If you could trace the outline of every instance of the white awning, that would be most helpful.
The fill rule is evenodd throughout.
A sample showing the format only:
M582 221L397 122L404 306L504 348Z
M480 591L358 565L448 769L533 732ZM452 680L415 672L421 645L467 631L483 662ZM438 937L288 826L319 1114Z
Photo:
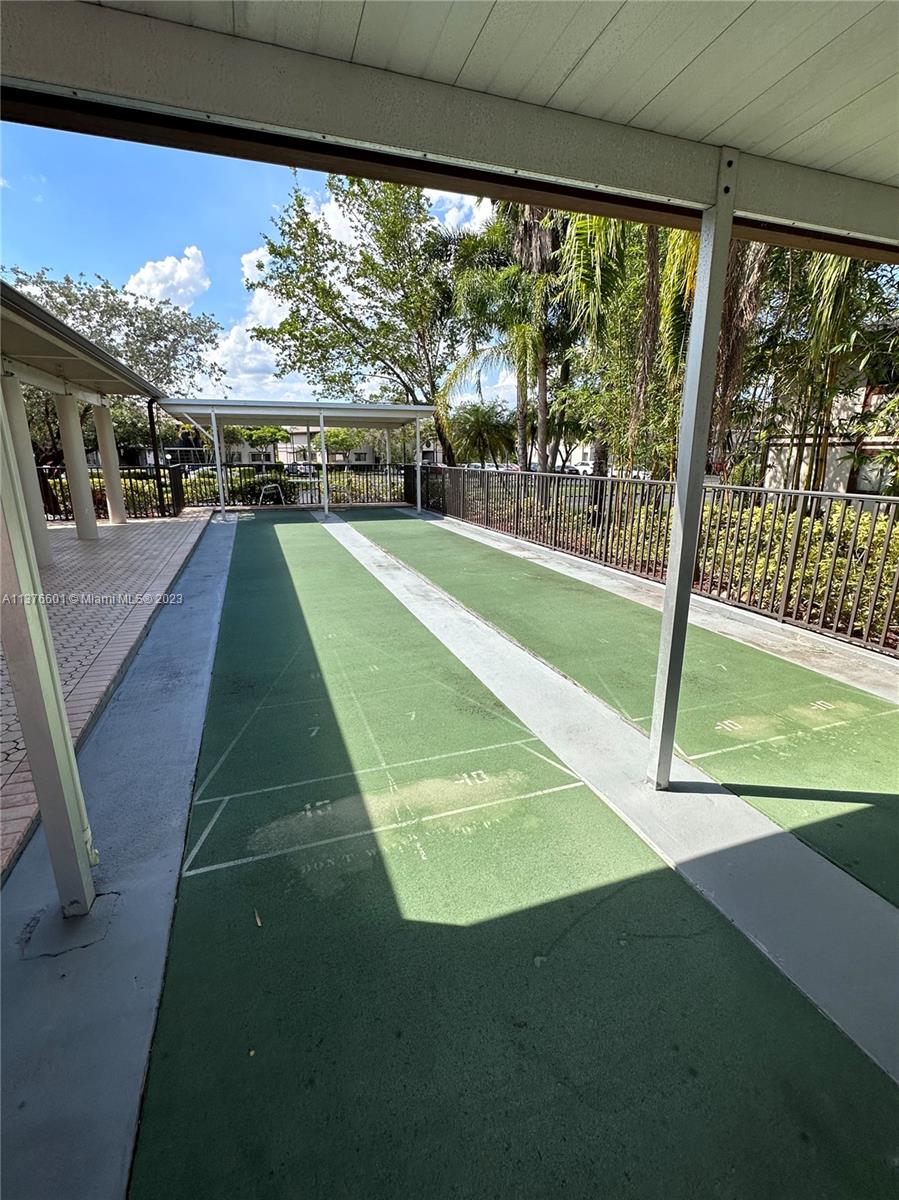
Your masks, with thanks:
M140 376L125 364L57 318L25 294L5 282L0 282L0 338L4 367L19 377L21 381L54 393L67 393L96 404L106 395L142 396L155 399L162 396L161 390Z
M204 426L211 425L213 412L219 425L259 426L264 425L287 426L301 426L318 429L322 417L327 428L380 429L408 425L418 418L430 418L435 410L433 406L380 403L330 402L289 402L235 401L211 399L194 400L166 398L159 405L175 419Z

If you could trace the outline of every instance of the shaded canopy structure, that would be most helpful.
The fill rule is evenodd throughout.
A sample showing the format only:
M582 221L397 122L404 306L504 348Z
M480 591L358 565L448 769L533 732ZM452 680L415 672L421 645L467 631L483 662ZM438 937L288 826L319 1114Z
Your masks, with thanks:
M68 486L79 539L96 540L97 524L79 414L79 405L90 404L98 441L109 519L116 524L125 523L126 515L116 442L108 405L110 396L142 397L158 401L164 393L119 360L51 314L24 293L5 282L0 282L0 344L2 348L3 394L32 537L39 566L48 566L52 560L42 499L21 388L24 383L53 394L58 418Z
M320 439L323 482L323 501L325 512L329 511L330 503L325 432L327 428L389 430L415 424L416 509L421 510L421 420L434 414L434 406L352 402L310 403L210 400L183 400L168 398L161 405L174 419L193 425L203 434L205 426L210 429L215 459L221 513L225 507L225 490L222 467L224 426L228 424L248 427L271 426L298 426L305 429L309 439L314 428Z

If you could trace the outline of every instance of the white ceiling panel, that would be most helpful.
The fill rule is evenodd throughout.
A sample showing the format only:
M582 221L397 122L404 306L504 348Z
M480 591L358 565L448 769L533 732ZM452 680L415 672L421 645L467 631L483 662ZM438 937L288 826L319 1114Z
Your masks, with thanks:
M582 7L581 3L570 0L536 0L530 3L517 3L513 0L505 0L494 5L456 81L461 86L493 94L511 95L522 87L547 47L552 45L560 29L568 25Z
M866 178L875 179L879 182L892 183L899 181L899 139L891 127L889 134L860 151L856 151L833 163L830 169L839 173Z
M116 0L110 3L105 0L96 0L103 6L122 10L223 33L233 33L233 5L230 0Z
M489 0L169 0L101 0L106 6L263 42L652 131L882 181L895 177L899 138L899 2L893 0Z
M624 123L628 122L690 63L697 53L697 46L706 46L747 7L749 0L738 3L714 4L696 0L686 0L682 3L656 3L628 4L621 8L576 70L552 99L552 106Z
M238 36L335 58L348 59L352 54L364 6L362 0L325 0L321 2L292 4L274 0L238 0L234 4L234 31Z
M711 131L709 138L719 144L732 144L764 155L855 99L893 73L899 64L899 6L891 2L878 5L823 47L803 60L733 117Z
M492 0L454 0L445 24L422 72L421 77L444 83L455 83L493 8Z
M436 79L441 82L454 82L482 28L491 8L486 1L455 3L450 0L430 0L426 3L383 0L365 5L352 61L401 73Z
M829 169L837 162L851 154L853 149L866 148L881 141L895 125L895 117L889 110L889 98L895 95L897 77L893 76L799 136L778 146L775 151L779 156L808 165Z
M774 85L796 66L838 36L875 6L866 2L849 5L801 1L793 3L755 3L739 16L648 105L633 117L633 123L701 140Z
M521 72L516 98L531 103L546 105L576 68L600 35L622 6L622 0L594 0L581 5L568 23L559 22L547 42L534 57L530 72Z

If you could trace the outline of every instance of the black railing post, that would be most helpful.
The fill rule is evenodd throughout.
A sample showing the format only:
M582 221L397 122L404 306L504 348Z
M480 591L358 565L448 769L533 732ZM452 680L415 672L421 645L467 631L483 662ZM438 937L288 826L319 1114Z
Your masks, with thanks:
M172 501L173 516L177 516L183 510L185 503L182 468L179 466L175 466L168 469Z
M162 467L154 409L154 401L151 397L147 402L149 430L154 462L154 471L160 515L166 516L166 504L161 472Z

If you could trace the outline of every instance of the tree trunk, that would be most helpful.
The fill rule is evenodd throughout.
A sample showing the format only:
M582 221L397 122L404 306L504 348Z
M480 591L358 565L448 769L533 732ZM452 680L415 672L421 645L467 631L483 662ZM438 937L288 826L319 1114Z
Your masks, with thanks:
M526 369L520 367L516 372L517 394L516 417L516 451L520 470L527 470L529 463L529 454L527 442L527 413L528 393Z
M434 419L437 437L442 449L444 462L448 466L456 466L456 461L451 441L444 420L443 415L439 410L435 410Z
M831 419L833 403L832 395L825 404L821 417L821 430L816 453L814 469L811 485L811 490L823 490L826 472L829 445L832 432L831 427Z
M545 347L541 347L537 361L537 447L538 469L542 472L548 471L548 451L547 446L548 424L548 404L547 381L548 362Z
M847 493L856 493L858 489L858 484L860 468L861 450L867 436L867 432L863 423L854 440L850 470L847 480L846 489ZM866 387L862 404L861 415L863 420L864 415L870 412L872 399L875 389L874 385L869 383Z
M602 439L596 438L593 444L593 471L595 475L604 476L608 474L608 447Z
M559 408L556 424L557 432L553 438L549 454L549 462L551 470L555 468L562 438L562 430L567 402L563 393L558 402ZM567 359L563 359L559 372L559 380L560 388L564 389L570 381L570 363ZM570 455L571 449L563 458L562 465L566 463Z

